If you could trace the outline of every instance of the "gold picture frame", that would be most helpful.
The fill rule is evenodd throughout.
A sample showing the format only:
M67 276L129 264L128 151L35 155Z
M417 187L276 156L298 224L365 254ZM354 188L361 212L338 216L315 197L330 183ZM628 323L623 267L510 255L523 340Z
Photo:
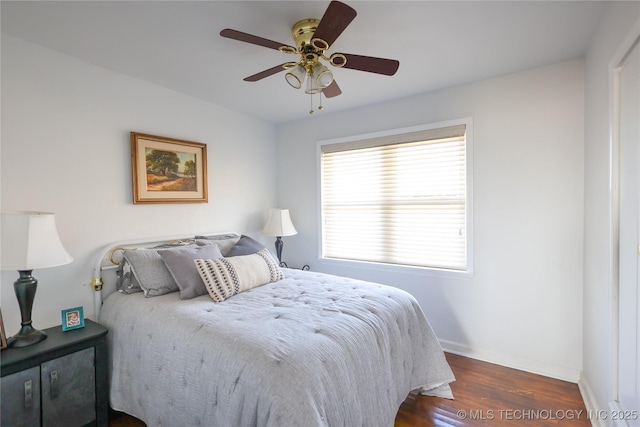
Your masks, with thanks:
M131 148L133 191L133 204L171 203L208 203L207 178L207 159L206 144L135 132L131 132Z

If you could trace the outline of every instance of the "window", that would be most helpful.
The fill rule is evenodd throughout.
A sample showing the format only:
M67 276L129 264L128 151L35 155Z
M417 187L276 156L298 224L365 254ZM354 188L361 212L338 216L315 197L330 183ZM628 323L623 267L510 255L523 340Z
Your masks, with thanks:
M321 248L323 258L431 268L466 272L470 270L469 247L470 190L468 184L468 169L469 159L468 132L472 121L467 120L417 128L406 129L345 140L320 142Z

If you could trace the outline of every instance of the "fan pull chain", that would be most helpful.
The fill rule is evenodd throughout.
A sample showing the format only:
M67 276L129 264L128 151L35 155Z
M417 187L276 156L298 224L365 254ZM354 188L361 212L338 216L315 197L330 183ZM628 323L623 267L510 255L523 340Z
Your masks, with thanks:
M318 108L320 110L324 109L323 108L322 103L322 96L323 92L321 90L319 93L320 104Z
M313 106L313 94L310 94L310 108L311 108L309 112L309 114L313 114L314 113Z

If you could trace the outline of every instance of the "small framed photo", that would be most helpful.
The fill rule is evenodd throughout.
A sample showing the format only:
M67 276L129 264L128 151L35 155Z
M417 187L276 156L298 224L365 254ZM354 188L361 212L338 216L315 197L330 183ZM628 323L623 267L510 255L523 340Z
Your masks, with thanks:
M62 321L62 330L65 331L81 328L85 326L83 311L83 307L77 307L73 308L67 309L61 311Z

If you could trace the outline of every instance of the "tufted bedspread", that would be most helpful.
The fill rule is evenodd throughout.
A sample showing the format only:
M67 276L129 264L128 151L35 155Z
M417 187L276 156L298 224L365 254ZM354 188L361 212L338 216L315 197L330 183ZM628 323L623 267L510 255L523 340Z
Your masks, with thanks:
M349 427L391 427L401 404L411 390L446 389L454 378L438 342L415 299L397 288L318 273L284 269L286 279L236 295L221 303L215 303L207 296L181 301L178 292L146 299L141 293L129 295L114 292L104 302L99 321L110 329L109 338L111 378L110 402L112 407L141 419L149 426L270 427L312 427L316 426Z

